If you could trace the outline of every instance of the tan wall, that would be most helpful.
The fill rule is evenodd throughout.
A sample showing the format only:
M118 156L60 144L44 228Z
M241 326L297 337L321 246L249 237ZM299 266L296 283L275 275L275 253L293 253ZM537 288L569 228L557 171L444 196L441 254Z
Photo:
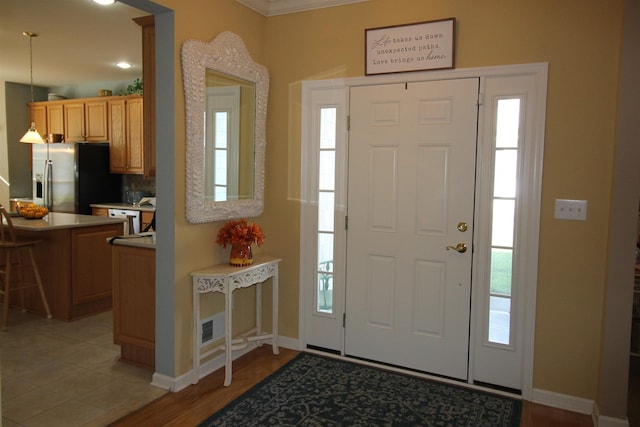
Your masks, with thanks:
M189 271L226 260L227 252L213 243L220 224L191 225L185 222L184 109L178 45L188 38L210 39L223 30L232 30L242 37L255 60L268 66L271 78L267 131L265 212L257 221L263 226L268 239L261 250L284 258L281 268L280 331L283 336L297 337L298 330L300 95L300 83L304 80L364 75L364 28L457 17L457 68L549 61L549 84L541 226L534 387L589 399L596 397L605 273L606 250L615 127L616 93L622 18L622 0L601 1L533 0L525 1L475 0L375 0L351 5L269 18L265 18L231 0L157 1L176 10L176 213L176 375L187 372L191 366L191 299ZM553 220L553 202L557 197L589 200L588 221L568 222Z
M176 121L175 154L176 197L175 202L175 310L175 365L175 370L177 377L187 372L192 368L192 300L190 272L210 265L227 261L229 248L225 249L215 243L216 233L223 223L191 224L186 221L185 206L186 173L185 168L185 108L180 57L180 48L183 42L189 39L209 41L223 31L232 31L242 38L252 58L259 63L265 63L266 53L266 43L264 35L266 30L266 18L232 0L156 0L157 3L175 10L176 75L175 90L176 101L175 110ZM224 301L219 294L206 299L204 316L220 311L224 308ZM251 308L251 292L242 292L237 298L237 306ZM247 319L243 311L239 310L235 313L235 321L239 322L238 330L244 329L243 324ZM259 217L256 222L262 223Z

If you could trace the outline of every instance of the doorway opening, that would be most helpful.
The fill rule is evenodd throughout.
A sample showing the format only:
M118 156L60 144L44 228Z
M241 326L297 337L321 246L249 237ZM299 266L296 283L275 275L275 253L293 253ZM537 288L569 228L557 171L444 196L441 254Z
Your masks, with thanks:
M352 88L375 85L380 89L385 85L448 81L475 78L479 81L477 124L478 140L475 161L475 185L472 196L476 205L471 222L473 261L471 276L470 316L467 322L469 353L467 383L482 382L523 391L522 396L529 399L532 391L533 337L535 317L535 293L537 278L537 256L547 71L547 64L526 65L358 78L335 81L303 82L303 141L302 166L307 172L302 180L301 241L300 299L300 336L302 345L330 349L346 356L345 343L350 339L345 333L345 319L348 326L352 313L348 297L350 269L356 268L347 257L352 221L348 199L349 175L353 162L370 163L372 158L349 158L353 136L349 127ZM521 126L497 128L498 122L512 122L514 113ZM391 110L382 108L377 116L392 118ZM453 213L447 212L444 220L456 223ZM388 177L375 184L383 187L393 180ZM503 231L494 236L491 231L505 224ZM398 307L387 318L396 322ZM513 197L514 184L522 198ZM458 242L444 245L456 249ZM376 359L375 351L366 358ZM505 223L503 217L512 218ZM441 103L436 105L444 112Z

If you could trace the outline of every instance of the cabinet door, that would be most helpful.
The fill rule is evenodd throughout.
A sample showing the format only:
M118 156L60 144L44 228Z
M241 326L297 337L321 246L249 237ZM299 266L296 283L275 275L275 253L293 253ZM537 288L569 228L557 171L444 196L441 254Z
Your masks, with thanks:
M144 163L143 106L143 102L142 98L130 98L127 102L127 173L132 174L144 174Z
M92 215L95 216L101 216L108 217L108 209L106 208L102 208L92 207Z
M35 124L37 130L40 135L45 139L47 132L47 118L46 105L38 104L32 104L30 108L30 122Z
M72 262L72 275L71 298L73 306L107 298L111 299L112 291L112 259L111 246L106 242L108 238L123 234L123 225L115 224L111 226L73 228L71 240L72 250L71 256Z
M127 166L126 151L126 105L124 99L116 99L108 102L108 106L110 121L109 120L110 170L113 173L126 173Z
M135 174L144 174L143 123L143 110L142 97L128 97L128 98L109 101L108 107L109 113L110 170L112 173Z
M63 104L64 108L64 126L65 142L76 142L85 140L85 121L84 102L79 102L75 103L67 103Z
M155 367L155 250L115 245L113 249L113 300L114 342L121 346L121 359L130 363L151 368Z
M94 100L85 102L85 111L86 141L96 141L101 142L108 141L107 106L107 101L103 100Z
M47 133L60 134L65 135L64 126L64 114L63 107L62 103L48 103L46 107L47 115Z
M155 177L156 172L155 157L155 54L155 22L153 14L134 19L142 28L142 49L143 67L144 95L144 148L145 152L144 161L145 177Z
M141 230L145 230L151 223L153 219L154 213L152 212L145 211L141 212Z

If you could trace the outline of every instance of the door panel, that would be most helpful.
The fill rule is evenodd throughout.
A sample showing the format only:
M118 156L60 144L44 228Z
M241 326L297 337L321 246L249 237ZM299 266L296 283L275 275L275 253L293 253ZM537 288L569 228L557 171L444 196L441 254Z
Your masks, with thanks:
M351 89L349 160L346 302L345 354L462 379L467 379L471 275L471 250L461 253L446 248L463 242L471 249L474 190L478 79L355 87ZM457 230L458 222L466 222L469 226L465 233Z

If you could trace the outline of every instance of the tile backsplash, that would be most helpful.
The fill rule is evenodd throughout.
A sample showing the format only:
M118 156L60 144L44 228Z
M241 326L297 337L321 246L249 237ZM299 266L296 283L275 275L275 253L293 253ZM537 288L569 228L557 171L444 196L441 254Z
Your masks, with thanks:
M146 178L141 175L123 175L122 200L123 202L127 202L126 197L127 192L135 191L140 192L145 192L155 196L155 178Z

